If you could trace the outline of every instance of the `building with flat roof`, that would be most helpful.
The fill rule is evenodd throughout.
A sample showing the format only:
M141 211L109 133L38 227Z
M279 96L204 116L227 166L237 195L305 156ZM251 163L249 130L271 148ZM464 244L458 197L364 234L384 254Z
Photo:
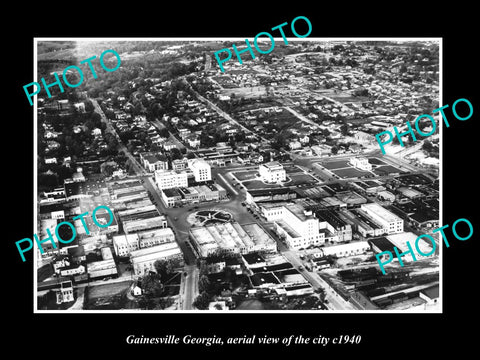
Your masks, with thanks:
M197 182L211 181L211 166L205 160L201 159L192 159L188 161L188 165L189 169L193 172L196 183Z
M139 247L138 235L135 232L134 234L118 235L113 237L113 242L114 250L117 256L122 257L129 256L130 252L138 249Z
M432 243L424 238L420 238L417 243L418 248L422 254L417 251L417 247L415 245L417 239L417 235L410 232L406 232L401 234L392 234L385 237L398 249L399 253L407 252L409 249L407 243L408 242L413 250L415 254L417 260L427 257L424 254L431 254L427 256L429 257L434 256L436 252L432 252L433 248ZM403 262L406 257L407 261L411 259L411 254L401 257Z
M135 275L142 276L151 271L156 272L154 264L157 260L175 260L179 261L179 265L183 265L183 254L180 248L176 242L169 242L163 244L145 248L130 252L130 257L134 272Z
M103 260L89 263L87 263L87 269L89 277L93 279L94 278L108 277L112 276L114 277L118 276L118 274L115 262L112 258L107 260Z
M343 257L359 255L364 254L372 250L371 249L370 244L366 241L356 241L351 243L335 245L324 247L321 249L323 256L327 256L331 255L339 257Z
M286 171L281 164L277 161L273 161L259 165L259 173L262 181L269 183L277 183L286 181Z
M387 234L392 234L399 233L403 232L404 228L404 223L402 219L391 212L384 208L380 205L376 203L371 203L369 204L361 204L361 210L362 210L371 217L386 230Z
M295 249L305 248L311 245L322 245L325 241L325 233L320 232L319 220L315 216L311 210L306 210L302 205L292 202L275 204L271 203L261 204L261 212L268 222L274 222L275 231L284 238L290 248Z
M165 215L159 215L154 217L148 218L131 220L123 222L123 229L126 234L129 234L144 230L156 229L161 228L165 228L167 225L167 221Z
M228 254L236 253L245 254L253 252L272 252L277 250L277 245L275 240L261 227L256 223L251 224L241 225L236 222L228 222L221 224L215 224L202 227L192 227L190 230L190 238L192 241L192 245L198 253L200 257L205 257L216 254Z
M166 228L155 229L143 231L137 233L138 237L139 244L139 248L143 248L150 247L166 243L175 241L175 236L173 230L168 227Z
M155 181L157 185L160 190L167 189L184 187L188 187L188 176L187 172L183 171L167 170L155 170Z

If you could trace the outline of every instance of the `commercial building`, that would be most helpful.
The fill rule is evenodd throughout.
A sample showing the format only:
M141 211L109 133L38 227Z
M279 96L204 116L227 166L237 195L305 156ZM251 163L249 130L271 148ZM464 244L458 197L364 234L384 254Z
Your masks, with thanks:
M139 246L140 249L154 246L175 241L175 236L173 230L170 227L164 228L142 231L137 233L138 236Z
M142 276L151 271L156 272L154 264L157 260L177 260L181 266L183 263L183 254L176 241L137 250L130 253L130 257L134 272L135 275Z
M275 240L261 227L257 224L251 224L241 225L235 222L230 222L222 224L215 224L202 227L192 227L190 230L190 237L192 245L200 257L206 257L210 255L236 253L245 254L253 252L273 252L277 250L277 245Z
M368 241L356 241L358 242L353 242L345 244L334 245L326 247L324 247L321 249L323 256L330 256L343 257L359 255L364 254L372 250Z
M325 233L320 232L319 220L315 216L311 210L306 210L302 205L295 203L289 203L275 204L270 203L261 205L261 212L268 222L274 222L275 231L284 239L290 248L295 249L305 248L311 245L322 245L325 241Z
M131 252L136 250L139 248L138 235L136 234L127 234L125 235L118 235L113 237L113 242L114 250L117 256L122 257L128 256Z
M161 197L163 202L166 207L173 207L181 205L203 202L215 201L219 201L226 198L227 194L226 190L218 184L214 183L214 184L186 187L175 189L166 189L161 191Z
M91 279L107 277L114 277L118 276L116 265L114 259L107 259L109 260L104 260L93 262L87 264L87 269L89 276Z
M175 188L184 187L188 187L188 175L185 171L165 170L155 170L155 181L157 185L160 190Z
M384 208L380 205L375 203L361 205L361 209L372 218L385 229L387 234L392 234L399 233L403 232L404 228L404 223L402 219L391 212Z
M276 161L272 161L264 164L259 164L259 173L262 180L267 183L277 183L286 181L286 171L280 163Z
M211 181L211 166L205 161L201 159L193 159L188 161L188 165L189 169L193 172L196 183L197 182Z

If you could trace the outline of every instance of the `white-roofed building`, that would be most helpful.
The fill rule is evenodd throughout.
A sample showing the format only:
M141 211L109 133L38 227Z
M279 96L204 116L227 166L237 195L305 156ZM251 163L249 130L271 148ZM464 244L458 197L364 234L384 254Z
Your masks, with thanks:
M157 260L179 260L179 265L183 264L183 254L180 248L176 242L167 243L137 250L130 253L130 257L135 275L141 276L151 271L156 272L154 264Z
M189 169L193 172L194 176L196 182L210 181L211 179L211 166L205 161L201 159L193 159L188 161L188 165Z
M384 208L380 205L376 203L371 203L367 204L362 204L361 209L377 222L380 225L386 230L387 234L394 234L403 232L404 228L404 223L402 219L391 212Z

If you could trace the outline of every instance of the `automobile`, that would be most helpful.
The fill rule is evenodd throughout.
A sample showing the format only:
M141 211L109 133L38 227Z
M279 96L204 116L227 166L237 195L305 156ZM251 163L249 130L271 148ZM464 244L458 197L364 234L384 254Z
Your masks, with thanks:
M303 265L302 267L301 265L298 269L299 271L303 271L304 269Z
M102 279L102 281L106 281L111 279L111 277L106 277Z
M174 221L177 221L178 219L178 217L174 217Z

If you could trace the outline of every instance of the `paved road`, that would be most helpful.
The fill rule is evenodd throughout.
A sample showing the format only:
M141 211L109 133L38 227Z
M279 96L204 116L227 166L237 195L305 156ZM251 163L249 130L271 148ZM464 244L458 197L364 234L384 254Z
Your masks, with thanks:
M106 131L114 135L118 142L117 150L124 153L125 155L130 161L134 170L137 175L144 175L148 173L146 171L138 162L128 150L121 140L119 136L114 128L106 117L103 111L100 107L98 103L95 99L90 98L91 101L94 107L96 112L101 116L101 120L106 124Z
M346 301L324 280L315 272L310 272L306 270L299 270L302 274L312 286L315 289L323 289L326 294L326 299L329 302L325 304L329 309L334 310L356 310L356 308L350 303ZM281 252L298 270L300 266L303 266L303 262L299 258L296 252L291 250L282 250Z
M181 304L180 308L183 310L194 310L193 302L199 293L198 288L198 282L199 272L197 266L186 266L185 269L186 275L182 277L183 287L181 293Z

